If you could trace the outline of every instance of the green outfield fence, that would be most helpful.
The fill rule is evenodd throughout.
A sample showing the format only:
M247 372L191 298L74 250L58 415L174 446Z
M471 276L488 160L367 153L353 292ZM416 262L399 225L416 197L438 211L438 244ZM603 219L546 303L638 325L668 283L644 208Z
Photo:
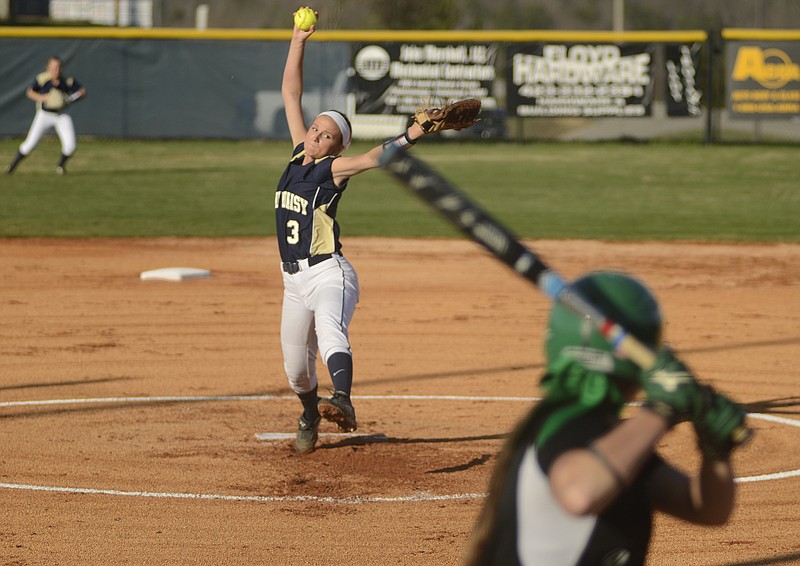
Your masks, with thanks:
M450 137L513 140L684 140L708 143L723 142L798 143L800 139L800 30L724 29L720 31L422 31L318 31L307 48L305 109L312 115L329 108L344 109L353 119L355 138L378 139L395 133L418 104L470 96L482 98L485 119L477 126ZM87 86L89 97L71 109L79 135L130 139L142 138L287 139L280 97L280 79L291 33L285 30L260 30L70 27L0 27L0 73L5 85L0 97L0 137L24 137L34 109L23 93L51 54L63 57L66 71Z

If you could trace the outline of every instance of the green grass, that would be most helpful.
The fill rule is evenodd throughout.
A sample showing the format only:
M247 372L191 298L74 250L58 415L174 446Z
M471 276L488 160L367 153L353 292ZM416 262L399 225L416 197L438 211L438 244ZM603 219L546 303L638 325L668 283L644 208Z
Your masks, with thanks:
M523 237L628 240L676 240L800 242L800 171L797 146L709 145L686 143L618 144L536 143L532 144L440 143L427 139L411 150L464 190L515 233ZM273 193L290 151L288 142L81 140L66 177L58 177L54 171L59 150L57 140L48 137L20 166L15 175L0 177L0 237L264 236L274 234ZM353 178L338 213L344 237L359 235L418 237L458 235L456 231L380 169ZM20 140L0 140L0 167L8 164ZM352 146L350 154L370 148L364 143Z

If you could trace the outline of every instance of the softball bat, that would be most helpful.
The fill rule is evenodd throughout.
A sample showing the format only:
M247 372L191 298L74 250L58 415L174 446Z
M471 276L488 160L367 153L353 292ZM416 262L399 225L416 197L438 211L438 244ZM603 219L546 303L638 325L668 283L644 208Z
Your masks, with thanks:
M595 307L569 286L566 281L533 251L520 242L518 238L461 190L422 161L399 148L389 147L381 156L380 165L412 193L436 210L454 225L487 250L497 259L534 284L552 300L557 301L581 316L589 318L602 336L611 344L617 357L629 359L644 370L650 370L656 363L656 353ZM734 432L732 439L737 445L749 441L753 431L743 426Z

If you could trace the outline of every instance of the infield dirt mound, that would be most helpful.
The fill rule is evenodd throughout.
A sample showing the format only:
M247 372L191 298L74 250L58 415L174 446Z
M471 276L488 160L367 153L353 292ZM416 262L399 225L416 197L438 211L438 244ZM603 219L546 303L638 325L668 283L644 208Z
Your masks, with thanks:
M351 331L356 370L354 396L362 438L322 437L318 451L304 458L293 453L292 440L257 441L257 433L294 433L300 406L291 396L283 372L279 336L282 283L273 239L3 240L0 244L0 371L0 482L6 520L0 530L3 562L11 564L245 564L459 564L502 440L537 397L548 303L544 296L468 240L349 239L343 251L359 272L362 294ZM702 378L740 401L798 419L796 356L800 342L800 246L540 241L528 243L565 277L573 278L595 268L623 269L647 282L659 298L667 321L665 335ZM651 565L787 564L800 561L800 477L779 480L740 484L739 506L731 524L721 529L696 528L658 517ZM799 469L796 427L753 419L757 435L734 459L739 477ZM176 283L138 280L141 271L172 266L210 269L211 278ZM661 451L690 470L698 460L687 428L666 437ZM81 493L79 489L107 490L106 494ZM324 424L321 433L336 432L334 425ZM231 496L231 500L201 498L209 495ZM92 404L62 401L106 399Z

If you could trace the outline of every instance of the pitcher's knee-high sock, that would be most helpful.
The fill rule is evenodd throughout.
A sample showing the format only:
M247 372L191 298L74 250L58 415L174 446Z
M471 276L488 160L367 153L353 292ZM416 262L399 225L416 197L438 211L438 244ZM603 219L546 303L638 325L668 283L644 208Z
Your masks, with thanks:
M339 352L330 356L327 363L335 391L339 391L344 393L349 397L351 392L353 377L353 365L352 356L343 352Z
M309 392L298 395L304 409L303 415L308 423L314 423L319 417L319 412L317 406L318 400L317 387L313 387L315 388Z

